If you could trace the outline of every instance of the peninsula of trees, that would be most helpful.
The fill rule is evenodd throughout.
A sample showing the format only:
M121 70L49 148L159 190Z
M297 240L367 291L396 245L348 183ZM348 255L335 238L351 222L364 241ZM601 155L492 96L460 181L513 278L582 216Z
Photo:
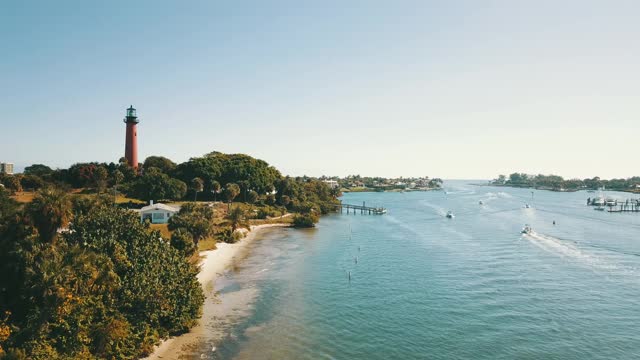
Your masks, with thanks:
M633 177L625 179L612 179L608 180L597 177L584 179L571 179L565 180L563 177L555 175L530 175L523 173L513 173L508 176L501 175L496 179L490 181L490 185L515 187L534 188L544 190L561 191L595 190L604 188L610 190L629 192L640 192L640 177Z
M67 169L53 169L41 163L27 167L22 175L0 175L0 329L0 359L134 359L147 355L162 338L187 331L199 317L204 299L202 289L197 280L198 248L203 242L236 241L241 234L238 229L257 221L283 221L283 213L294 226L312 227L320 215L335 210L340 190L321 180L307 177L287 177L265 162L246 155L213 152L179 164L158 155L147 158L137 174L126 162L76 164ZM131 209L144 206L150 200L172 202L180 206L179 212L170 219L168 226L158 231Z

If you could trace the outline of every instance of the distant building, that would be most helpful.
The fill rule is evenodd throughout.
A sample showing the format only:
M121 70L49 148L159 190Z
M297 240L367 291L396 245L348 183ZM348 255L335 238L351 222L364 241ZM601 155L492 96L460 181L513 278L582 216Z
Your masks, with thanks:
M175 215L179 210L178 208L171 206L163 204L154 204L151 200L150 205L143 207L140 211L140 218L143 223L147 219L154 224L158 224L167 223L171 217Z
M338 182L334 180L324 180L324 184L325 183L331 188L338 188L339 186Z
M14 164L12 163L0 163L0 173L12 175L14 172Z

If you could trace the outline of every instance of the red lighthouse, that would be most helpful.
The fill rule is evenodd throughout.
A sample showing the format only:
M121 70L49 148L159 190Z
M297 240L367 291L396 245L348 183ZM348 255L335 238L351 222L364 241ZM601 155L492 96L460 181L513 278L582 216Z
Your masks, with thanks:
M132 167L137 170L138 166L137 145L137 125L139 121L136 115L136 109L131 105L127 110L126 114L126 118L123 120L126 124L126 134L125 153L125 157L128 163Z

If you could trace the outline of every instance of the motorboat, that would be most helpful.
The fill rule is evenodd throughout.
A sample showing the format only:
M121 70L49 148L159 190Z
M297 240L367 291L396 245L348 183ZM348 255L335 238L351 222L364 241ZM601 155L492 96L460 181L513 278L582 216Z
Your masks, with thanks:
M617 206L617 201L615 199L609 198L605 200L607 201L605 202L606 206Z
M604 206L606 202L604 198L600 196L600 197L595 198L591 200L591 205L596 206Z
M525 224L522 230L521 229L521 233L527 235L532 233L533 231L530 225L529 224Z
M447 218L452 219L455 217L452 211L448 211L446 215Z

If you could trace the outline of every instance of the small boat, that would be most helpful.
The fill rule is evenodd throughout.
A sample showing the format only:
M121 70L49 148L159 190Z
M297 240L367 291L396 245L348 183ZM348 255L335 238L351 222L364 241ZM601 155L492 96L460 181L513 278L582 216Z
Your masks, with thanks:
M605 202L606 206L617 206L617 201L613 199L609 198L605 200L607 201Z
M479 203L479 205L483 205L484 204L482 200L480 200Z
M591 205L596 206L604 206L606 202L604 198L603 197L599 197L591 200Z
M530 225L527 224L526 223L521 231L522 234L531 234L533 231Z
M455 217L452 211L448 211L446 215L447 218L452 219Z

